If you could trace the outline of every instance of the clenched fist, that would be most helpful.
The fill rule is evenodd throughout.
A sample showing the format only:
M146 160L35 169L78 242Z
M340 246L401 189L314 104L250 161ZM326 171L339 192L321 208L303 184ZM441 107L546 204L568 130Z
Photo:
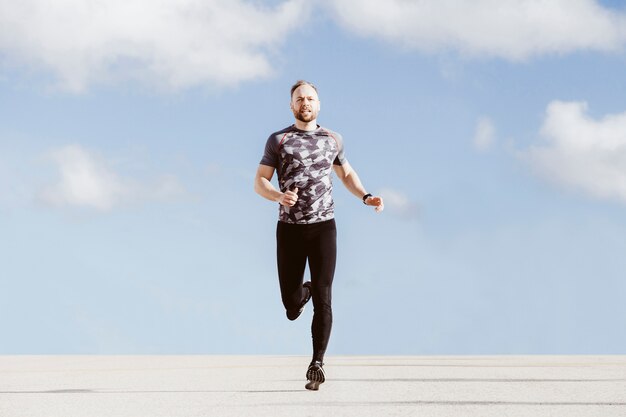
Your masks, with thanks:
M384 207L383 199L380 197L374 196L370 196L365 200L365 204L370 206L374 206L376 212L380 212L383 211Z
M298 194L297 196L298 189L297 187L292 190L287 191L281 195L280 199L278 200L281 205L288 207L293 207L296 203L298 199Z

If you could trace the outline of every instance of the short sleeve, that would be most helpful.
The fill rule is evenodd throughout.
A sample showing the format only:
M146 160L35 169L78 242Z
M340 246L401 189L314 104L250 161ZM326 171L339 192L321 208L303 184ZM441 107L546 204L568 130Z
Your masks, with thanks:
M344 149L343 139L341 135L337 133L333 132L332 135L336 141L338 149L338 153L336 157L333 162L334 165L343 165L347 163L347 160L345 156Z
M278 146L275 135L271 135L268 139L266 143L265 150L262 158L259 164L275 167L273 168L278 168L279 163L278 152Z

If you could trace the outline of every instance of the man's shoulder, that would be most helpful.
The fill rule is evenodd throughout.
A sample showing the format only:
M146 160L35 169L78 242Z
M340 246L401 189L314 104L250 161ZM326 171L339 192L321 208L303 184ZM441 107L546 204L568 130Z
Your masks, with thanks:
M271 133L269 137L271 139L276 139L280 140L285 134L290 132L290 131L294 130L294 126L292 125L289 126L284 128L278 131Z
M277 142L278 144L284 140L285 136L292 132L300 132L294 125L290 125L278 131L274 132L270 134L268 140ZM342 141L342 136L341 134L326 127L320 125L318 129L314 131L313 135L320 136L324 136L331 137L338 141Z
M341 134L326 127L322 126L321 125L319 130L321 134L334 137L335 138L341 138Z
M331 138L341 147L343 146L343 140L342 135L337 132L325 127L321 126L320 127L318 135L322 135Z

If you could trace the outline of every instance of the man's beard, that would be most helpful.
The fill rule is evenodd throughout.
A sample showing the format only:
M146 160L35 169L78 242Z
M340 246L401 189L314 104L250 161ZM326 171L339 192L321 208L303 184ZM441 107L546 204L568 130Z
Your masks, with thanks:
M316 119L318 114L314 109L310 109L310 113L305 113L301 111L295 112L294 113L295 118L300 121L307 123L312 121Z

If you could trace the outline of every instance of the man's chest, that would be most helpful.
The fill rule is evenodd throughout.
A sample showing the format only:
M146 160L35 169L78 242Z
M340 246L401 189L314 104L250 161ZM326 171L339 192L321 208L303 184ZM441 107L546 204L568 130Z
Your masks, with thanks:
M331 166L338 153L337 145L335 141L332 137L324 135L306 135L288 134L280 148L280 156L284 164L292 164L305 166L322 165Z

